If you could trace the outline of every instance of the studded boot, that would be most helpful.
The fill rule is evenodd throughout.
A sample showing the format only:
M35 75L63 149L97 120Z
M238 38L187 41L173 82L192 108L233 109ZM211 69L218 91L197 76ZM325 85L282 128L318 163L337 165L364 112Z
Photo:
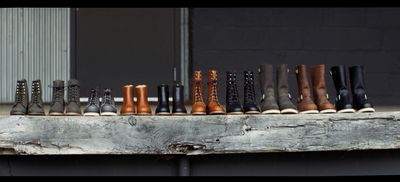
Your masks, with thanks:
M31 101L28 108L28 115L34 115L43 116L45 115L43 103L42 96L42 90L41 81L39 80L35 80L32 82L31 95Z
M224 109L220 104L218 98L218 92L217 88L218 82L217 84L218 78L217 80L218 75L216 70L209 70L208 73L208 80L207 84L208 90L208 96L207 113L210 114L225 114L225 110Z
M365 87L364 74L364 70L363 66L357 65L359 66L353 66L349 68L350 78L350 82L353 98L353 105L356 110L361 113L366 112L375 112L375 110L372 105L368 102L368 98L366 94Z
M29 101L29 97L27 87L27 83L26 79L22 79L17 81L16 93L15 94L15 101L10 112L10 115L26 115L27 113Z
M346 70L344 66L340 65L339 66L335 66L331 67L330 72L331 75L334 82L334 84L336 91L335 105L338 113L354 113L355 111L353 108L350 92L347 85L347 81Z
M54 116L60 116L64 115L65 106L64 95L64 81L62 80L55 80L54 79L52 87L53 89L52 95L53 93L51 106L49 111L49 115Z
M243 114L243 109L239 100L239 98L237 86L236 73L227 72L226 75L226 110L227 114Z
M255 91L254 86L254 76L253 72L249 71L244 71L244 102L243 106L245 114L259 114L260 112L260 110L257 104L256 99Z
M259 71L260 85L262 97L261 98L261 110L263 114L279 114L280 112L279 107L276 100L274 85L273 78L273 66L270 64L262 64L264 65L260 65L258 71Z

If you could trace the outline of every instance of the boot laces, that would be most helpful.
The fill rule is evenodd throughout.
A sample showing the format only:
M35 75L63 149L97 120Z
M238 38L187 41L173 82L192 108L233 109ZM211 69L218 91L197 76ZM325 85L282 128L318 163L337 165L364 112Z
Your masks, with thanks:
M91 93L89 99L89 103L90 105L95 104L96 104L97 93L96 90L91 90Z
M255 96L254 83L253 78L249 76L250 77L246 77L245 84L246 100L249 101L253 101L256 99L254 98Z
M203 100L201 94L201 82L195 82L195 102L202 102Z
M17 83L16 96L16 103L22 103L24 101L25 97L25 91L26 93L25 84L23 82L19 82Z
M73 85L68 87L69 91L68 89L69 98L69 102L78 102L79 98L78 100L79 90L79 86L77 85Z
M32 103L39 103L39 99L41 94L41 90L39 86L39 84L40 83L36 82L32 84Z
M53 94L54 92L53 99L53 103L56 102L63 102L63 100L64 88L62 87L53 87Z
M113 105L114 103L114 102L112 98L111 92L106 92L104 96L104 102L105 104L109 104Z
M238 100L237 86L236 82L229 80L227 84L228 84L228 88L229 92L228 97L228 102L230 103L237 102Z
M218 101L217 94L217 81L215 80L214 79L211 83L211 95L210 93L211 99L210 97L211 101Z

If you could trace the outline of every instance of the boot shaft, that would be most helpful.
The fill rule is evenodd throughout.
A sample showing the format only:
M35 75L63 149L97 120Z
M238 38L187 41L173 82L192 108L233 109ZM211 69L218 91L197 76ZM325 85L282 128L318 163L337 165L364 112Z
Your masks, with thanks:
M54 80L53 82L52 89L53 87L52 95L53 93L52 98L52 103L59 102L65 103L64 102L64 81L62 80Z
M173 88L173 105L172 112L176 114L177 113L187 113L187 111L184 104L184 86L179 84L175 84Z
M136 89L137 103L137 113L140 114L151 114L151 110L150 106L148 102L148 89L147 85L139 85L134 89Z
M192 92L192 100L193 104L197 102L203 102L204 104L203 96L204 98L204 90L202 78L202 72L200 71L194 71L193 75Z
M26 79L21 79L23 80L18 80L17 83L16 91L15 96L15 104L19 103L23 105L25 107L27 107L29 103L29 96L28 92L27 83Z
M262 64L264 65L260 65L258 70L259 72L259 76L261 91L264 94L268 92L268 90L272 89L274 88L273 73L273 66L270 64Z
M287 64L280 64L278 65L277 66L277 76L278 92L278 96L281 97L285 96L285 97L289 95L289 91L288 76L289 70Z
M169 103L169 86L166 84L162 84L157 86L158 102L158 104L155 112L157 113L155 114L170 114Z
M311 92L307 75L307 70L306 65L302 64L296 66L296 72L298 87L298 92L300 99L309 98L311 97Z
M358 66L353 66L349 68L350 82L351 89L352 93L357 94L365 94L365 87L364 74L364 70L363 66L357 65Z
M42 96L42 91L41 80L34 80L33 82L32 80L31 97L31 103L34 104L38 104L42 106L43 105Z
M328 97L327 94L327 90L325 78L325 65L323 64L319 65L317 65L312 67L311 70L311 77L313 88L314 97L318 100Z
M80 85L79 81L75 79L72 79L68 81L68 102L74 102L80 105Z
M344 66L340 65L339 66L335 66L331 67L330 72L331 75L334 82L335 89L338 93L339 92L342 90L347 90L347 78L346 69Z
M218 95L217 84L218 78L217 80L218 75L216 70L209 70L208 73L208 79L207 83L208 91L208 102L218 102Z
M134 86L130 84L131 85L125 85L123 88L123 103L121 109L121 114L133 114L135 113L134 98L133 89L134 91Z

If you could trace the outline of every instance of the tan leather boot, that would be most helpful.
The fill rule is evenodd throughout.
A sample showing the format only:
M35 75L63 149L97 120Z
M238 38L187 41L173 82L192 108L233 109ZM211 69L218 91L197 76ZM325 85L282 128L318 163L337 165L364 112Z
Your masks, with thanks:
M208 73L208 80L207 84L208 90L208 96L207 113L210 114L225 114L225 110L224 109L220 104L218 100L217 93L217 71L215 70L209 70Z
M125 85L123 88L123 104L121 108L120 113L122 115L134 115L135 113L134 98L133 94L134 86L132 85Z
M309 84L309 82L307 76L307 69L305 65L297 65L296 67L296 71L298 87L298 98L299 96L298 103L298 110L300 113L309 114L313 114L318 113L318 109L312 98L311 91Z
M140 115L151 115L152 112L148 102L148 89L147 85L140 85L136 86L137 106L137 114Z
M206 107L205 103L203 99L204 91L201 71L194 71L193 76L192 95L192 103L193 101L192 107L191 114L196 115L205 115L206 113Z
M317 106L320 113L335 113L336 111L335 106L329 102L328 97L325 80L325 66L326 65L322 64L321 65L317 65L312 67L311 70L311 78L313 86L313 91L315 102Z

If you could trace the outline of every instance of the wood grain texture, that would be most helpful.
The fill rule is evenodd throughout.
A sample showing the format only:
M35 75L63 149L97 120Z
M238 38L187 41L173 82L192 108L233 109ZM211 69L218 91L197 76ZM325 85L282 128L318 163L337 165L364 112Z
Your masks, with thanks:
M370 114L357 114L273 115L244 115L238 116L230 115L208 116L134 116L94 117L57 117L47 116L43 117L23 116L0 116L0 154L27 154L31 155L54 154L178 154L195 155L233 153L293 152L308 151L361 150L374 149L395 149L400 148L400 112L379 112Z

